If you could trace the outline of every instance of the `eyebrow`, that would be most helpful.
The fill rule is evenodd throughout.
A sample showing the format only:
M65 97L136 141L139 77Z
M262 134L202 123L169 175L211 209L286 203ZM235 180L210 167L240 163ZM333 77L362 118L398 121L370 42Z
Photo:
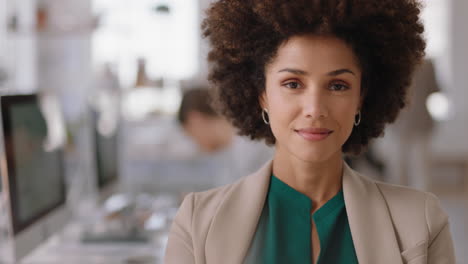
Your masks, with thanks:
M326 74L329 76L337 76L345 73L349 73L355 76L356 74L352 71L348 69L340 69L332 71ZM278 73L283 72L288 72L299 75L307 75L309 74L305 71L299 69L287 68L286 68L279 71L278 72Z
M308 75L308 73L302 70L290 68L287 68L283 69L279 71L278 72L278 73L283 72L288 72L299 75Z
M356 74L352 71L348 69L338 69L340 70L336 70L328 73L327 75L331 76L335 76L340 75L345 73L349 73L353 75L354 75Z

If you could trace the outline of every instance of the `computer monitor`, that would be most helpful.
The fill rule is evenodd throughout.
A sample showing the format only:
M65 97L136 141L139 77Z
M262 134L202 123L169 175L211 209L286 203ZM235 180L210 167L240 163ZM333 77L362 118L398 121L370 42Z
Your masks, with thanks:
M4 189L6 193L10 216L11 229L13 236L13 258L17 261L26 255L64 225L71 216L65 205L66 201L65 178L61 149L46 150L46 140L48 136L48 131L53 124L48 124L41 110L37 95L17 95L15 96L4 96L0 97L2 124L2 145L1 149L2 153L1 169L4 180Z
M119 167L118 129L105 136L99 129L99 113L93 110L93 123L95 152L96 176L97 184L101 199L107 198L115 189L117 184Z

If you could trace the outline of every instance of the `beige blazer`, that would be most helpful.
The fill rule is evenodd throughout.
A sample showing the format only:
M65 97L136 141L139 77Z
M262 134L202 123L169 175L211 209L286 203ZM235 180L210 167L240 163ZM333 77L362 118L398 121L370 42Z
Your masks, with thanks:
M403 187L377 182L362 176L345 165L343 175L343 190L350 228L359 264L455 264L454 250L447 216L441 208L438 199L431 194ZM189 194L184 200L171 227L165 258L165 264L239 264L245 261L266 199L272 168L271 160L257 172L240 180L235 183L204 192Z

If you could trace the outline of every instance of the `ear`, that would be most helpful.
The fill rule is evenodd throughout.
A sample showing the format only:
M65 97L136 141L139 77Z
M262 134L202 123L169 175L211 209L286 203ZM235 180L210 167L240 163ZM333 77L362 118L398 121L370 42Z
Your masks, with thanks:
M268 105L267 94L266 96L266 91L263 91L259 97L259 102L261 109L269 109Z

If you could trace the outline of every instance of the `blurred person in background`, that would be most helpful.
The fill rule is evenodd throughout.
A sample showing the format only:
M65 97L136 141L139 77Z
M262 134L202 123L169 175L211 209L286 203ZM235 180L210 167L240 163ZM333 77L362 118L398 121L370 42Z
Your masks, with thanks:
M385 177L388 182L407 185L423 190L429 190L431 186L431 175L430 166L431 162L430 151L430 141L434 126L434 122L426 106L427 99L433 93L440 91L435 72L432 60L428 59L424 59L422 64L416 69L413 79L408 98L408 106L401 113L397 121L388 127L388 142L383 142L380 151L380 156L386 158L385 163L389 165ZM387 151L387 155L383 154Z
M197 144L202 151L210 153L211 152L215 152L225 148L232 143L235 133L234 127L224 118L218 115L210 104L211 104L211 98L207 89L201 88L193 88L184 92L178 114L178 119L185 131Z
M218 167L221 171L214 180L214 185L221 185L231 183L243 176L251 173L255 171L264 163L272 157L273 153L273 149L262 144L236 135L236 130L224 117L217 114L212 105L212 98L208 89L201 87L197 87L188 90L184 92L178 114L178 120L186 133L195 142L202 152L211 157L213 161L218 163Z
M286 1L266 0L221 0L212 4L203 25L203 33L211 42L210 60L212 64L210 78L216 90L216 100L222 112L242 134L275 146L274 158L256 172L232 184L204 192L187 194L172 224L165 259L166 264L191 263L328 263L395 264L412 263L455 264L454 251L447 216L436 197L429 193L374 181L351 169L343 160L344 155L361 153L371 140L381 135L386 124L394 122L405 103L413 72L424 56L423 26L419 18L422 5L413 0L352 1L308 0Z

